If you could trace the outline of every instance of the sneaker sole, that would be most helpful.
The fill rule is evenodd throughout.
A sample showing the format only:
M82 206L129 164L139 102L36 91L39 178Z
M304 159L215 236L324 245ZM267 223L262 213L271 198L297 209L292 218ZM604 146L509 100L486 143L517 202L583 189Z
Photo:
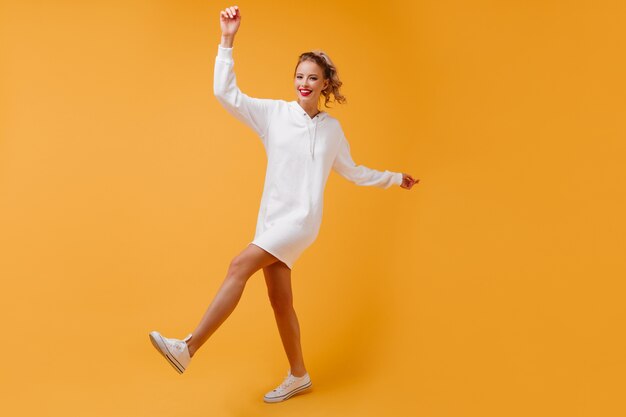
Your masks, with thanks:
M158 332L154 331L149 334L152 344L162 356L166 358L169 364L181 375L185 370L184 366L177 361L176 358L171 355L161 335Z
M274 398L269 398L264 396L264 401L267 403L273 403L285 401L295 395L299 394L312 387L312 383L310 380L308 383L302 386L283 396Z

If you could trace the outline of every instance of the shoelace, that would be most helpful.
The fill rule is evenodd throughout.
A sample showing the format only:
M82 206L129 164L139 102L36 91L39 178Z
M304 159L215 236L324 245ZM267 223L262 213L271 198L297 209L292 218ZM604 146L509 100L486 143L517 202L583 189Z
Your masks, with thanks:
M279 391L283 390L287 388L295 382L296 378L289 374L281 384L275 390L275 391Z
M171 347L179 352L181 352L184 350L184 346L185 342L183 341L178 340L174 340L170 339L168 342Z

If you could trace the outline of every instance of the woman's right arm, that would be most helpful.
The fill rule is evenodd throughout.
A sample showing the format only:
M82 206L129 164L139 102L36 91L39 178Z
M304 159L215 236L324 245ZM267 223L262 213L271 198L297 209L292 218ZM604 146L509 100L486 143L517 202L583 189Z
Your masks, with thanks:
M233 49L234 37L240 25L241 17L238 7L234 6L220 11L220 20L222 32L221 42L218 46L218 51L215 62L214 75L214 93L218 101L230 114L250 127L263 139L267 132L271 112L274 106L275 100L254 98L247 96L238 88L234 71Z

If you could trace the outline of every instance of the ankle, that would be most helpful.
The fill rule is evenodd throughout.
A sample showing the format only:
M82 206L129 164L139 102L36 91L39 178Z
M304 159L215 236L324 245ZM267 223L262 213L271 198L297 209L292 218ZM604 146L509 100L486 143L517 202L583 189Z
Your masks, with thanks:
M305 368L303 367L301 368L295 368L291 370L291 375L296 376L294 377L300 378L307 374L307 372Z
M190 358L194 356L197 349L190 341L188 341L186 342L188 350L190 357Z

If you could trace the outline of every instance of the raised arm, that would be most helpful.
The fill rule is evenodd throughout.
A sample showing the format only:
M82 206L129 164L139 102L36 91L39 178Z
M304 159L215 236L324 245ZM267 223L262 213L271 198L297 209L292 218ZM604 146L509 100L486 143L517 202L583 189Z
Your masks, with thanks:
M362 165L356 165L351 156L350 150L350 146L344 135L342 135L341 142L339 146L339 150L333 163L333 169L345 178L353 182L358 185L365 186L375 186L381 188L390 188L393 184L400 185L403 183L403 173L395 172L387 170L383 171L375 170Z
M274 106L275 100L267 99L252 98L245 94L238 88L234 71L233 49L234 37L238 30L241 20L241 15L237 6L233 6L220 11L220 21L222 32L221 42L218 46L218 52L215 60L214 77L214 94L222 106L233 116L253 129L261 138L265 137L269 123L271 112Z

